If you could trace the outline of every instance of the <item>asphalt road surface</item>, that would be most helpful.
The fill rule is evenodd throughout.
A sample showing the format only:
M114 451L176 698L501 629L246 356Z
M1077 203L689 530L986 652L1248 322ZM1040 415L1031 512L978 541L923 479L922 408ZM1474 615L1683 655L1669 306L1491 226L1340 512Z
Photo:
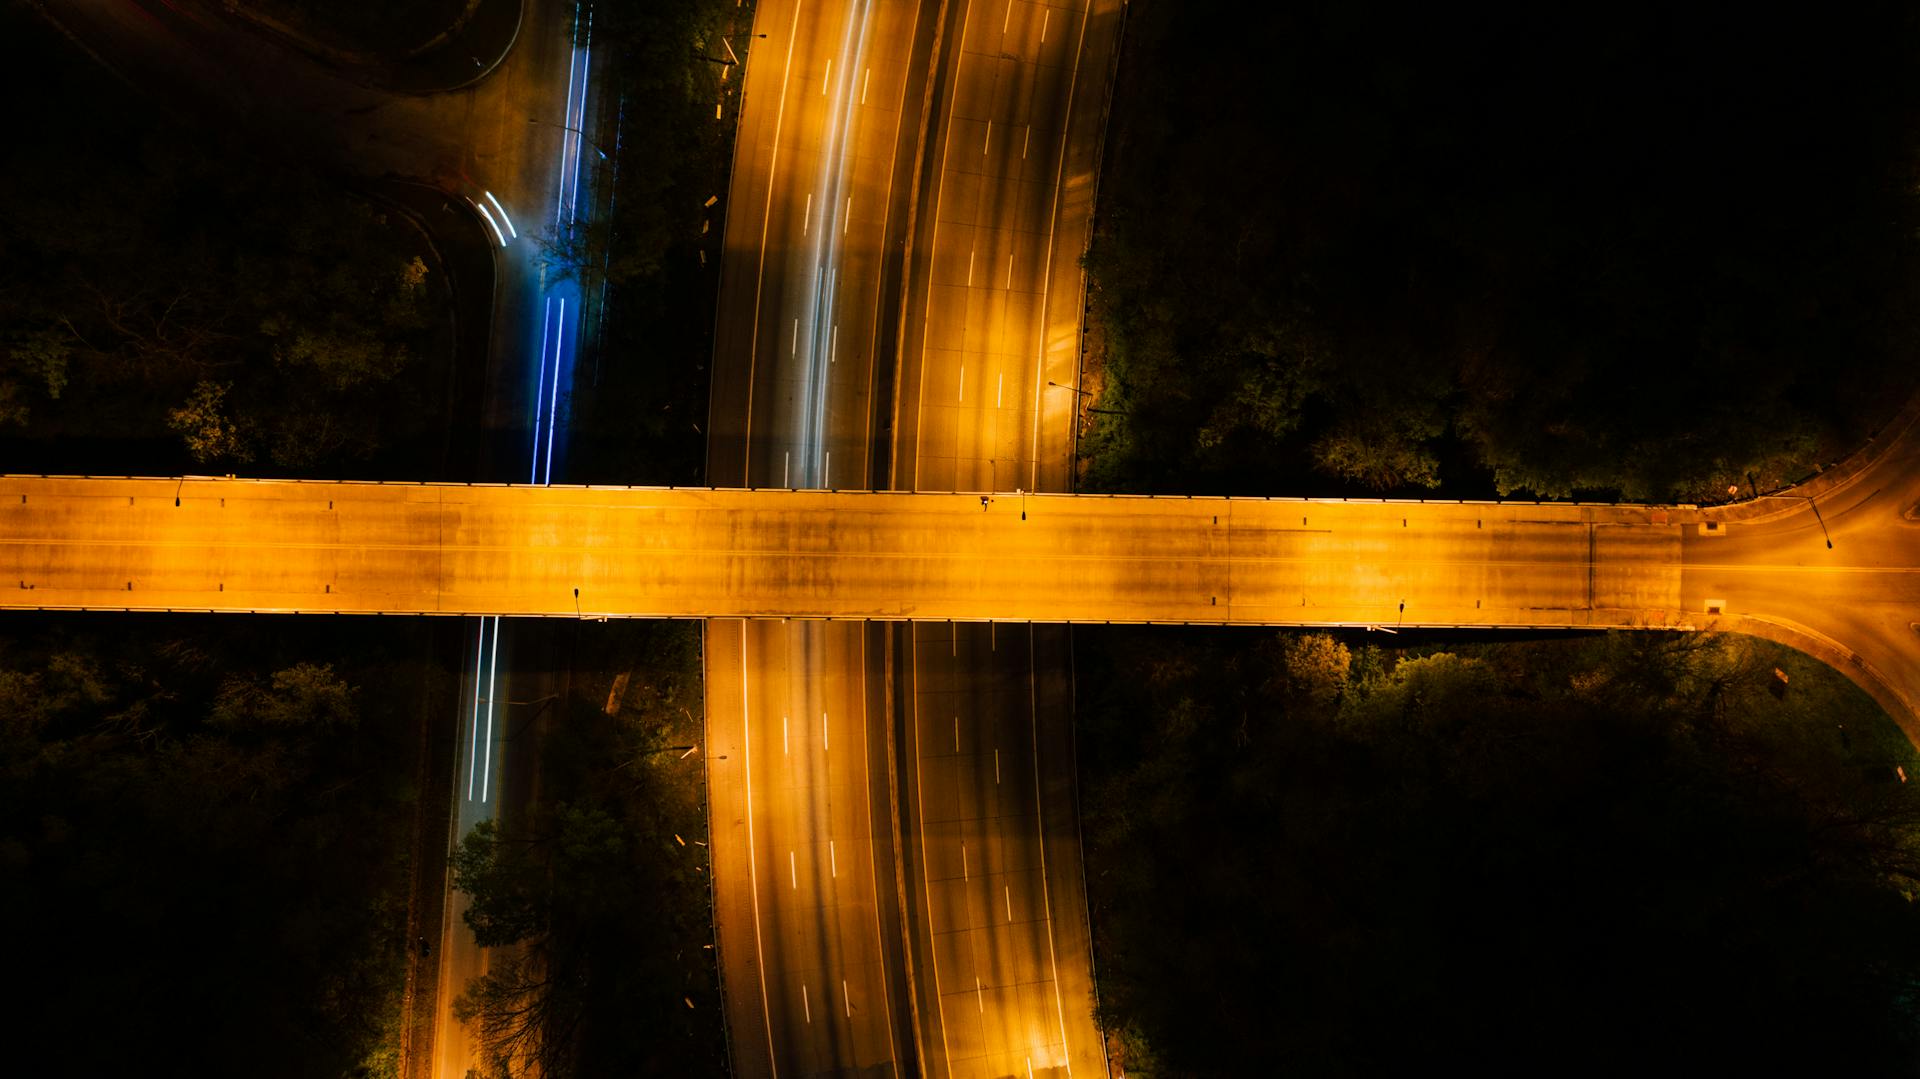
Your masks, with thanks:
M870 487L874 430L891 366L905 204L918 136L935 5L861 0L765 0L756 7L727 204L709 431L708 482L745 487ZM912 1074L910 995L903 963L885 702L867 673L881 658L869 645L884 642L856 623L713 621L706 630L707 763L717 936L735 1074Z
M1087 247L1111 67L1119 38L1120 2L1040 4L1019 0L966 0L948 5L927 169L908 279L891 487L927 491L1062 491L1070 488L1084 294L1080 257ZM901 809L925 1074L967 1076L1103 1074L1106 1056L1097 1025L1077 812L1069 633L1059 625L1016 627L955 623L902 632L900 686L906 712Z

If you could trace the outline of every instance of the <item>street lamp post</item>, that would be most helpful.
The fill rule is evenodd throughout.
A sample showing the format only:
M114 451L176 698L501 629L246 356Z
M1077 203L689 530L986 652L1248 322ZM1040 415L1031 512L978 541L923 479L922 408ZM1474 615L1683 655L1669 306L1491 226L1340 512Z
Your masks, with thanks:
M1092 392L1082 388L1066 385L1049 379L1047 385L1058 388L1063 388L1083 397L1091 398L1095 396ZM1112 415L1124 415L1122 411L1116 410L1099 408L1088 405L1085 410L1090 413Z
M580 129L562 124L558 124L533 117L529 117L527 122L532 125L548 126L578 135L585 144L596 150L602 160L606 160L609 156Z
M731 44L730 38L734 36L748 36L758 39L765 39L768 35L764 33L753 33L745 31L734 34L728 35L721 35L720 38L729 55L729 59L701 55L700 58L726 66L735 66L742 63Z
M1801 495L1769 494L1757 495L1756 498L1804 499L1808 504L1821 528L1827 549L1833 549L1834 545L1818 506L1813 496Z

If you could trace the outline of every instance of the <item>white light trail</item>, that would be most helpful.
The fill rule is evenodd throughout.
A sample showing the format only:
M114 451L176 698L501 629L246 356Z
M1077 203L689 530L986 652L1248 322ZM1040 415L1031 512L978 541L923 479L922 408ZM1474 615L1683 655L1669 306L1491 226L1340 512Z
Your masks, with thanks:
M506 225L509 235L513 238L517 238L517 232L504 208L490 191L484 191L484 196L499 214L502 221Z

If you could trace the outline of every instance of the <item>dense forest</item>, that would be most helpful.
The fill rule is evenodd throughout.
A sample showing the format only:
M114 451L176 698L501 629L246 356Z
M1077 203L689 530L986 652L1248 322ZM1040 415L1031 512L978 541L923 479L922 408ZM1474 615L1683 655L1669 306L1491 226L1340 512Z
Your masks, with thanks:
M1916 303L1916 132L1920 19L1911 5L1888 2L1760 11L1712 5L1459 7L1350 2L1253 6L1207 1L1135 3L1128 16L1089 266L1105 364L1084 448L1088 482L1101 489L1262 494L1419 493L1699 500L1793 481L1851 449L1913 389Z
M16 928L8 957L22 987L9 1011L9 1057L25 1073L86 1075L147 1074L180 1060L207 1076L390 1075L397 1055L421 711L455 709L454 679L427 661L434 622L358 619L350 636L336 619L254 621L221 617L45 615L0 622L0 917Z
M1519 1074L1713 1073L1908 1074L1920 1045L1920 909L1920 792L1913 748L1867 697L1821 664L1774 645L1735 636L1628 634L1501 644L1441 643L1386 649L1318 633L1109 629L1078 634L1085 842L1102 1014L1128 1076L1361 1075L1437 1066Z
M0 12L0 73L12 101L57 101L58 107L17 110L0 159L0 443L13 471L112 471L157 474L244 469L255 475L373 474L382 466L416 476L439 449L446 419L447 288L428 240L406 217L306 171L256 156L218 128L189 126L116 79L96 73L75 49L23 10Z

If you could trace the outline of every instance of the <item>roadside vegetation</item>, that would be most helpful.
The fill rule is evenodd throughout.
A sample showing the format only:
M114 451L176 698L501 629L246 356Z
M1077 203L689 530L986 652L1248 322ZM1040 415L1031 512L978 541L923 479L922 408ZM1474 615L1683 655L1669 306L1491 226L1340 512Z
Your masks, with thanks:
M457 1013L473 1026L488 1057L488 1076L717 1075L727 1066L712 942L701 741L702 692L699 623L621 621L567 627L568 688L544 726L539 802L526 825L505 832L483 824L463 839L454 857L454 882L473 899L466 921L482 944L497 949L491 971L471 984L456 1004Z
M549 273L572 275L588 294L587 317L598 339L575 374L568 480L589 483L692 485L701 482L721 244L742 68L721 62L744 56L751 42L752 8L723 0L630 1L595 8L595 54L614 58L598 129L617 133L601 145L609 154L598 181L612 190L612 200L571 236L546 240ZM725 93L724 115L714 114Z
M722 1075L728 1062L713 943L704 781L701 628L696 622L621 622L563 627L569 689L542 722L539 798L527 822L503 829L483 827L463 838L454 856L454 883L474 898L467 922L496 958L490 973L469 985L456 1006L484 1047L489 1076ZM636 1L595 7L594 56L607 72L596 129L608 160L596 161L596 211L568 233L540 237L547 279L569 278L582 287L587 331L568 406L566 480L581 483L692 485L703 478L708 391L724 206L706 202L727 192L741 69L716 63L745 49L753 11L724 0ZM737 28L731 53L720 35ZM713 112L728 87L723 118Z
M1729 635L1629 634L1498 644L1446 643L1387 650L1319 633L1111 629L1079 633L1083 815L1102 1014L1119 1063L1136 1078L1262 1074L1371 1075L1424 1066L1505 1073L1614 1074L1644 1070L1832 1074L1908 1071L1920 1044L1920 909L1920 782L1912 746L1864 694L1826 667L1774 644ZM1791 677L1783 697L1770 691L1776 666Z
M22 990L9 1008L10 1056L27 1071L80 1075L151 1074L157 1058L192 1062L193 1073L211 1076L392 1076L398 1062L409 874L408 822L414 811L419 709L454 709L453 680L426 661L430 625L418 620L355 620L349 636L336 619L247 620L207 616L44 615L0 621L0 916L16 929L8 956Z
M1855 448L1914 389L1919 85L1909 75L1920 32L1909 4L1833 6L1787 19L1711 8L1539 6L1495 12L1366 2L1262 5L1158 0L1130 9L1089 267L1105 358L1083 451L1092 489L1260 494L1419 494L1702 501L1794 481Z
M242 471L252 475L361 477L436 474L446 416L449 292L427 239L403 216L302 170L254 157L222 132L182 124L124 84L93 69L80 53L20 10L0 16L0 61L15 100L55 101L60 107L21 110L0 153L0 444L11 470L163 474Z

